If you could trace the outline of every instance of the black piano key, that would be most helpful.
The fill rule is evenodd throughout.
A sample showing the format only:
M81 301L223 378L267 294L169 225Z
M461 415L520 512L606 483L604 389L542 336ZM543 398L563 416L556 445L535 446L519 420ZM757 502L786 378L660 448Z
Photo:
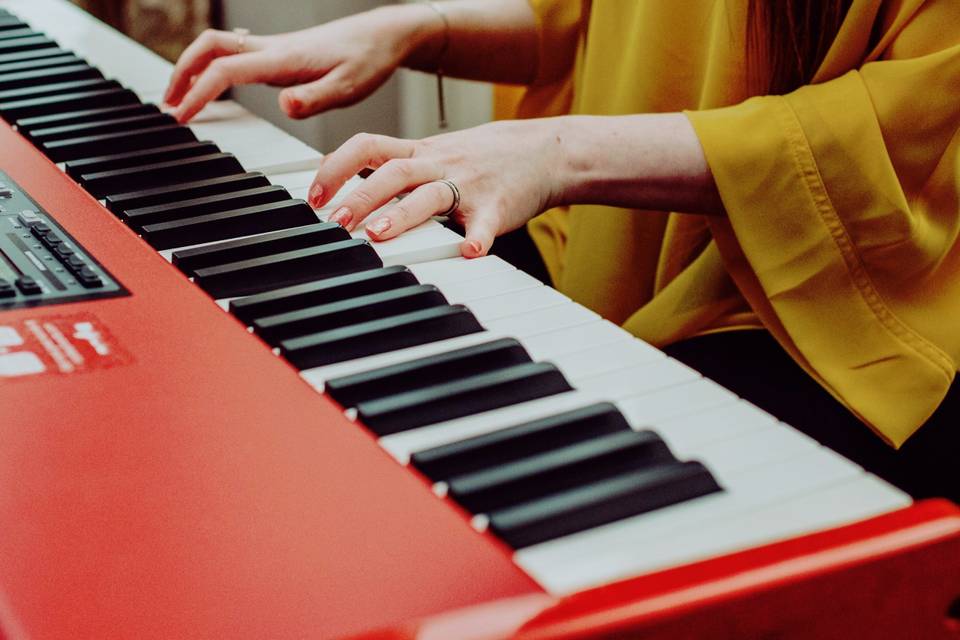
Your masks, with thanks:
M17 17L9 14L0 14L0 31L5 31L10 30L21 29L29 26L28 24Z
M82 185L86 185L85 176L126 169L134 169L191 158L204 157L219 153L219 148L211 141L193 141L131 151L113 153L108 149L100 155L79 158L65 163L65 172Z
M700 462L681 462L626 473L489 513L489 529L514 548L521 548L613 522L716 492L721 489L709 471Z
M403 288L361 296L337 302L255 319L252 325L253 331L270 344L294 337L333 329L424 309L447 305L447 300L435 286L419 284Z
M121 88L119 82L102 78L90 78L84 79L40 84L0 91L0 103L18 101L36 98L49 97L87 91L103 90Z
M15 123L19 131L30 138L33 131L59 126L72 125L124 117L155 114L160 113L159 108L151 104L141 104L126 104L90 109L74 110L48 115L20 119Z
M233 263L289 251L339 242L351 239L350 233L336 223L321 222L269 233L258 236L176 251L172 256L172 263L191 278L198 269ZM279 189L286 193L285 188L272 186L261 189Z
M239 319L248 325L257 318L322 304L327 304L352 297L390 290L417 284L417 279L406 266L391 266L377 269L372 269L281 288L242 298L231 300L229 310Z
M124 211L119 217L134 229L140 229L145 225L192 217L234 209L238 209L291 199L285 188L278 186L268 186L196 198Z
M27 88L39 84L63 83L93 79L102 79L102 73L97 69L86 64L76 64L67 66L60 66L26 70L0 74L0 94L13 90Z
M106 200L106 207L115 214L122 215L125 211L208 196L270 185L269 180L261 172L248 172L201 180L180 183L136 191L107 195Z
M351 272L382 267L382 262L368 242L359 238L291 251L217 266L198 269L194 272L194 282L213 297L222 298L256 294L269 290Z
M157 110L153 113L129 115L125 114L116 117L78 123L60 124L44 127L30 127L28 136L36 145L57 140L70 139L84 136L99 135L173 124L177 124L175 119L171 115L161 113ZM23 128L19 122L17 128Z
M330 380L325 383L324 391L344 407L353 407L360 403L388 395L410 391L519 364L530 363L531 359L521 344L511 337L471 346Z
M142 237L156 249L160 250L240 237L315 223L317 219L312 209L301 200L287 200L282 202L278 202L172 221L146 225L141 230ZM214 267L205 270L209 272L222 267Z
M110 194L146 189L175 183L242 173L243 168L234 156L228 153L212 153L206 155L113 170L81 175L79 181L84 188L98 199L103 198Z
M128 104L139 104L139 100L133 91L117 87L112 88L73 92L66 94L0 102L0 116L8 122L15 122L25 118L48 115L58 112L80 110Z
M80 64L87 64L84 60L72 54L67 55L47 57L0 64L0 75L4 75L19 72L34 70L73 66Z
M462 417L573 390L562 373L551 363L526 363L464 379L359 403L356 408L359 420L377 435L383 436L435 423Z
M196 137L189 128L176 124L171 124L140 129L51 141L39 145L41 150L54 162L70 162L104 153L106 151L116 154L152 150L163 148L170 149L169 145L196 142Z
M55 48L59 45L53 40L43 35L36 35L29 37L12 39L8 40L0 40L0 55L5 54L38 49Z
M651 431L621 431L476 471L447 479L448 495L473 513L483 513L528 501L631 471L639 471L676 461L663 440Z
M497 465L501 465L521 458L612 433L631 431L630 426L616 407L610 403L596 403L588 406L418 452L412 455L411 464L429 478L438 481Z
M395 350L482 331L482 327L470 311L462 305L452 305L422 310L360 324L283 341L279 347L281 355L298 368L305 369Z
M0 29L0 41L18 38L40 36L44 35L35 31L28 25L24 24L18 28Z
M0 65L44 58L56 57L66 55L74 55L71 51L57 47L47 47L45 48L33 49L14 52L0 53Z

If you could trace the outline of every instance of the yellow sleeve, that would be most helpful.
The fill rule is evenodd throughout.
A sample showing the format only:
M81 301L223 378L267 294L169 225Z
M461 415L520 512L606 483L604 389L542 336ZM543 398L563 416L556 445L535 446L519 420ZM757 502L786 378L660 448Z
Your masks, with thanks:
M574 84L585 24L589 14L589 0L528 0L537 20L538 34L538 70L533 82L524 90L511 117L522 118L546 117L569 114L573 102ZM552 209L536 217L528 223L528 230L554 282L559 282L562 266L562 255L565 244L568 210L564 207Z
M584 21L589 14L589 8L584 6L585 0L528 0L537 20L538 42L538 66L535 78L527 88L517 110L517 118L540 117L567 114L572 103L574 71L579 54Z
M948 390L960 360L960 98L960 2L932 0L924 5L887 45L879 59L834 79L805 87L787 95L754 98L734 107L687 113L700 139L729 216L711 224L726 266L762 320L797 361L889 443L898 447L931 415Z

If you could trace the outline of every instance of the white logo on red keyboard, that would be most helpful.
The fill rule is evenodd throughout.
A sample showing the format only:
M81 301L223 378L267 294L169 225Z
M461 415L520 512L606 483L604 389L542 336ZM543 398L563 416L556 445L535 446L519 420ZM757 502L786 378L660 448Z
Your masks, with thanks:
M15 377L39 374L45 371L46 367L38 355L32 351L24 350L14 351L13 349L24 344L24 339L14 327L0 325L0 377Z
M91 347L98 355L105 356L110 354L110 350L109 346L103 339L102 335L97 331L92 323L88 322L81 322L73 324L74 330L73 337L80 340L83 340L89 343Z

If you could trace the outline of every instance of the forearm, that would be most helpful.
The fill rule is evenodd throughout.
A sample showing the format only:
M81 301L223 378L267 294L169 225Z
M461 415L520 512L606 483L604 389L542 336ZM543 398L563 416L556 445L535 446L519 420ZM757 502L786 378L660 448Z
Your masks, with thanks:
M531 81L536 73L538 50L536 22L533 12L526 0L450 0L436 3L443 16L425 2L390 6L382 9L396 27L402 30L408 49L403 58L403 66L433 73L440 64L446 75L476 80L503 83L525 84Z
M724 208L698 138L687 118L681 113L618 116L571 116L551 119L557 150L557 182L555 193L556 204L590 203L632 208L710 214L724 214Z

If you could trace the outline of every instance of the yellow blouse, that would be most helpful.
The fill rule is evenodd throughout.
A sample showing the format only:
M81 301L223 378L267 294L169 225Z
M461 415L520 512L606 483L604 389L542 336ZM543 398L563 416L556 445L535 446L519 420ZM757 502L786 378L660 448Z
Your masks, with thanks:
M546 212L529 225L559 290L653 344L662 345L705 332L764 326L808 372L891 445L898 447L931 415L950 387L960 356L960 133L960 0L855 0L813 83L787 95L750 98L745 77L746 0L531 0L540 26L541 63L537 79L519 104L519 116L686 111L700 139L729 216L723 218L580 205Z

